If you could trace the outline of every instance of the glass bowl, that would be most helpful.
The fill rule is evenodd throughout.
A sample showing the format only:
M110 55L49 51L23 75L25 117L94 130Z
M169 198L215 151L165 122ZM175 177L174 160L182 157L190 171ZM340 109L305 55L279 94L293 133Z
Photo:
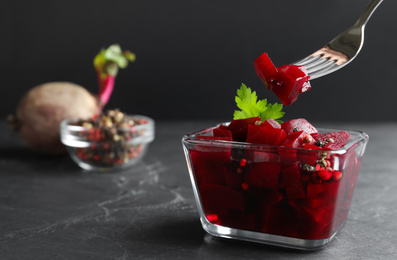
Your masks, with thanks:
M60 132L61 142L65 145L70 156L80 167L86 170L99 171L109 171L127 168L133 165L143 157L148 148L150 142L154 141L154 121L148 117L140 115L126 115L127 118L139 123L132 124L116 130L110 128L88 127L77 125L78 119L67 119L62 121L60 125Z
M319 249L328 244L342 227L346 220L358 172L368 139L368 135L358 131L347 131L351 136L349 142L341 149L329 151L245 143L197 138L201 136L211 136L214 127L183 136L182 142L200 218L204 230L215 236L257 242L272 245L305 250ZM314 166L320 161L328 163L330 172L335 173L331 179L324 181L318 178L319 169ZM332 132L341 130L319 128L319 133Z

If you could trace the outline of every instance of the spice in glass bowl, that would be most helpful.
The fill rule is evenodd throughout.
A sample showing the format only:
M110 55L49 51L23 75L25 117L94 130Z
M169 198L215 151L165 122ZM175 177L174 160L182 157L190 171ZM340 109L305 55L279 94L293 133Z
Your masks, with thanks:
M67 119L61 123L61 140L66 145L71 156L82 168L90 170L104 170L127 167L133 164L142 157L148 145L154 138L154 124L153 120L147 117L138 115L127 115L121 112L118 108L114 110L108 110L96 117L87 120L79 119Z

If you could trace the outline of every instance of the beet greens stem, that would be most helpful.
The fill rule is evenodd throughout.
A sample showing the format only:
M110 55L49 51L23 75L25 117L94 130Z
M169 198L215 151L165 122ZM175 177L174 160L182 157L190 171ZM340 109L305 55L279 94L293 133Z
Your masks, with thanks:
M99 108L102 109L108 102L112 94L114 88L115 80L119 68L127 68L129 61L131 62L135 61L135 55L129 51L122 51L119 45L113 44L106 49L102 49L96 56L94 60L94 66L96 70L98 83L99 87L98 95L99 101Z

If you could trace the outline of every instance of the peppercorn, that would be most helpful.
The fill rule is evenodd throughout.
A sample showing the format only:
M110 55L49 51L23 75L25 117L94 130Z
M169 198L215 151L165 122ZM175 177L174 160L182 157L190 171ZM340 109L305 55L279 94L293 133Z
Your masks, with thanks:
M328 138L327 137L326 142L334 143L335 141L334 142L333 138Z
M99 116L95 116L88 120L78 120L72 124L84 127L86 130L79 133L82 140L88 141L92 142L89 148L77 148L76 155L82 160L88 163L95 164L99 166L109 166L126 163L130 160L139 156L143 149L143 145L133 145L128 144L128 141L136 137L143 135L146 131L142 129L138 131L134 127L137 126L148 123L146 120L139 120L129 116L124 115L120 110L116 109L117 110L108 110L100 115Z
M311 143L313 141L313 137L309 134L308 134L304 136L303 141L305 143Z
M318 147L323 147L326 143L320 140L317 140L315 143L315 145L320 146Z

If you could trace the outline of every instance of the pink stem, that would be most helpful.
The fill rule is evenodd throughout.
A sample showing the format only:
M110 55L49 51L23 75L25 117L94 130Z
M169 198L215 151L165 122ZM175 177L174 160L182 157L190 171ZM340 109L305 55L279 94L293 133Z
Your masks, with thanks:
M108 102L114 89L115 77L111 75L107 75L105 79L104 80L100 82L100 86L99 93L98 95L100 104L100 108L103 108Z

